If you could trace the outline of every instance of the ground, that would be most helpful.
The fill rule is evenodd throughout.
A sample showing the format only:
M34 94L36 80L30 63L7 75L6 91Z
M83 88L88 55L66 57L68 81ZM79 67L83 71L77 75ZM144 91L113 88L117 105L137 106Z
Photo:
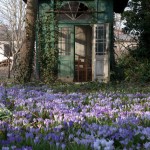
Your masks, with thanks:
M6 77L8 74L8 67L0 67L0 77Z
M2 81L7 79L8 75L8 67L0 67L0 82L2 79Z

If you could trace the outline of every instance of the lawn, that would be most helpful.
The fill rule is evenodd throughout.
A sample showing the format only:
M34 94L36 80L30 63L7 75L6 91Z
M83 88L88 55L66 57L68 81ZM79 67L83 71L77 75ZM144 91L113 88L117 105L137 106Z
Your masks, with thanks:
M49 86L43 85L33 86L35 85L17 86L0 86L0 149L5 150L64 150L139 150L146 150L150 149L150 87L141 85L127 86L122 84L121 86L114 85L112 86L99 83L91 83L87 84L78 84L76 85L64 84Z

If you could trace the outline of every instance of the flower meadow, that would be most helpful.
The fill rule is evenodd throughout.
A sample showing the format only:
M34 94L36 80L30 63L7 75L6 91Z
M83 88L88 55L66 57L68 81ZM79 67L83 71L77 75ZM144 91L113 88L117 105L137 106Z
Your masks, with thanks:
M114 91L101 91L85 93L80 92L70 93L59 92L55 93L52 89L45 86L20 86L6 87L0 86L0 149L5 150L150 150L150 93L136 92L134 93Z

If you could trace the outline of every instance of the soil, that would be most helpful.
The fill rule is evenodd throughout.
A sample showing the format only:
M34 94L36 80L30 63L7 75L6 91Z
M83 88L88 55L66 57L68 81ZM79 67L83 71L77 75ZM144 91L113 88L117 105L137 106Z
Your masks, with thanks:
M0 79L7 79L8 75L8 67L0 67Z

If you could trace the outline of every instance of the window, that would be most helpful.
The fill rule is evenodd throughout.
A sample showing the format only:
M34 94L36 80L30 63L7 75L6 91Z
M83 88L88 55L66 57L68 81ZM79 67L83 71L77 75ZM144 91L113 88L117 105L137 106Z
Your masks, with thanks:
M9 44L4 44L4 56L7 57L11 57L12 55L11 48Z
M104 55L106 52L106 26L104 25L100 25L96 27L96 55Z
M61 27L63 28L59 28L59 40L58 45L59 51L59 55L70 55L71 51L71 28L67 27Z
M63 19L67 20L65 19L69 20L68 19L74 20L81 19L89 18L89 14L87 14L88 10L89 10L87 6L84 4L80 2L72 1L73 2L68 2L63 5L59 11L60 11L59 20L65 20Z

